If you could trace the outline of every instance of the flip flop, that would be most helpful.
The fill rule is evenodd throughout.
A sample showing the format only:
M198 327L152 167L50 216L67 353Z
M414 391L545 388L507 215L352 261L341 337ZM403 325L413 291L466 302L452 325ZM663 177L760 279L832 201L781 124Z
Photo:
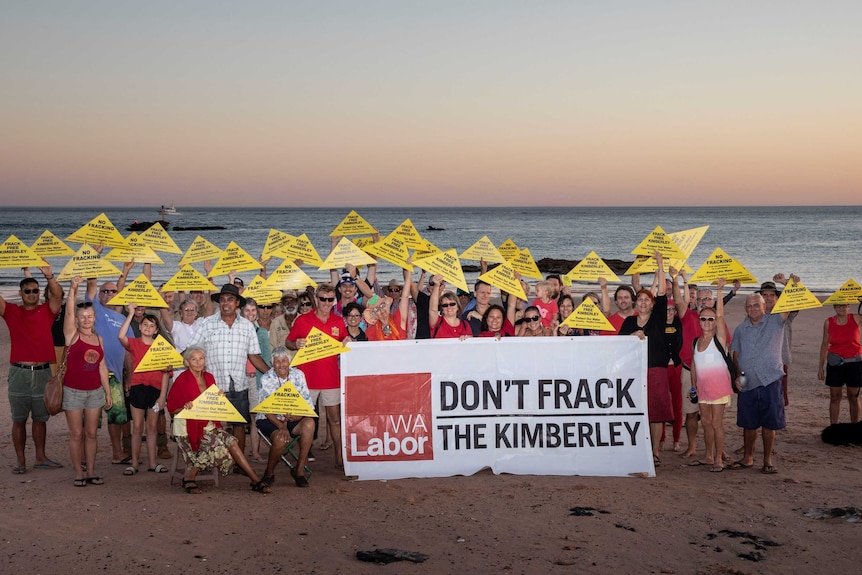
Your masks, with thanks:
M740 461L735 461L725 468L731 470L736 470L749 469L753 467L753 464L745 464Z
M131 455L129 455L122 459L117 461L112 460L110 464L117 465L129 465L131 462Z
M85 478L86 483L92 485L100 485L104 484L104 481L102 477L98 476L94 477L89 477Z
M123 475L130 476L131 476L135 475L138 471L138 469L134 467L131 466L124 468Z
M157 464L156 467L148 469L148 472L161 473L166 473L170 470L167 467L161 464Z
M725 467L721 466L713 466L710 470L710 472L717 473L719 473L723 471Z
M767 474L774 474L778 473L778 471L774 466L770 465L764 465L761 470L762 473Z
M73 486L78 487L85 487L87 484L87 480L84 478L77 478L73 480Z
M21 475L26 473L27 470L26 465L21 465L19 466L14 466L12 469L12 473L17 475Z
M64 466L57 462L49 460L44 461L46 462L35 464L33 468L40 469L56 469L61 468Z
M697 466L702 466L713 465L713 463L709 463L698 460L695 461L690 463L688 463L688 466L696 467Z

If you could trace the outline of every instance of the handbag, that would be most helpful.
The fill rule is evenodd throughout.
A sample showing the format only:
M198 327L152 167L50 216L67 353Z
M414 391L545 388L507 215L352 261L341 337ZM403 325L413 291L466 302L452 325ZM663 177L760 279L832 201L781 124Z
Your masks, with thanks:
M63 396L64 378L66 370L66 362L68 350L68 346L65 346L61 362L55 374L50 378L46 384L44 392L44 401L47 412L51 415L56 415L63 411Z

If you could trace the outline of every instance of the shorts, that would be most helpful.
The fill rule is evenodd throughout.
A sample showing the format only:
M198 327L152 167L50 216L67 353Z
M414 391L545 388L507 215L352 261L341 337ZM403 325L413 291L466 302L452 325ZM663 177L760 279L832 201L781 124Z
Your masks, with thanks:
M101 409L106 403L104 390L100 387L93 390L80 390L64 386L63 402L62 404L63 410Z
M669 386L669 381L666 367L648 368L647 379L648 405L648 418L650 423L661 423L673 421L674 417Z
M248 378L248 383L249 385L248 390L249 406L256 407L260 403L259 396L259 390L257 384L257 376L253 376Z
M225 396L244 419L246 422L250 422L250 410L248 389L240 391L228 391L224 392Z
M851 362L836 366L826 365L826 371L825 384L830 387L841 387L845 385L849 388L857 388L862 387L862 362Z
M271 438L272 433L278 430L278 427L272 423L269 419L260 419L255 422L257 427L267 438ZM293 429L303 420L299 419L291 422L287 422L287 428L291 436L295 436Z
M698 413L699 409L697 403L692 403L689 398L690 390L692 386L691 377L691 371L683 367L681 381L681 391L683 400L682 403L682 411L683 415Z
M771 430L780 430L786 427L783 392L780 379L766 386L760 386L739 393L737 403L737 426L747 430L755 430L761 427Z
M309 389L312 405L317 405L318 397L321 397L321 402L324 407L329 406L341 405L341 392L340 388L335 388L331 389Z
M723 405L727 406L731 405L732 401L732 395L728 395L721 398L714 400L708 401L704 400L700 400L699 404L706 405Z
M160 390L147 385L139 384L130 387L128 398L128 402L132 407L143 410L151 409L156 403L160 394Z
M51 418L44 405L44 390L47 382L51 375L50 369L35 370L25 369L10 365L8 375L8 396L12 420L16 423L26 422L31 415L33 421L46 422Z

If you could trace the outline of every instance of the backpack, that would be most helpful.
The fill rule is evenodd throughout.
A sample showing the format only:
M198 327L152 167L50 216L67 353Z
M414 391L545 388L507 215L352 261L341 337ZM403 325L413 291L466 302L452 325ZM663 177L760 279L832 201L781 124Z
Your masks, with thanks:
M734 393L739 393L739 389L736 382L740 374L738 369L732 358L725 350L715 335L713 341L717 349L724 360L730 375L732 388ZM700 338L698 337L693 342L693 349L696 350L697 343Z

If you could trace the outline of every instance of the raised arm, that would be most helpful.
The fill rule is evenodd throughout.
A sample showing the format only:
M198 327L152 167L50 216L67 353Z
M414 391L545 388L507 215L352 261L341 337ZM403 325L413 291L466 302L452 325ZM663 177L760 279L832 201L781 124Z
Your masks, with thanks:
M118 336L120 342L123 347L128 350L129 348L129 339L126 334L127 334L131 324L134 315L134 311L137 306L134 302L130 302L126 307L128 313L127 314L124 322L119 331Z
M433 329L440 319L439 310L439 301L444 285L442 275L437 274L432 276L431 280L435 285L430 289L429 314L429 326Z
M655 251L655 256L658 268L654 278L657 285L657 295L662 296L666 295L665 273L664 268L663 255L659 251Z
M611 315L611 308L610 299L608 291L608 283L605 277L598 278L598 282L601 288L601 311L606 317Z
M672 267L670 271L672 279L672 296L677 313L677 317L682 318L688 307L688 299L689 299L687 286L687 282L684 281L682 292L678 282L678 277L683 273L675 274L675 269Z
M67 346L71 345L73 339L77 331L75 321L76 303L78 287L82 280L81 276L76 276L72 279L67 299L65 310L63 329L65 344Z
M717 280L716 297L716 335L723 348L727 350L727 330L724 318L724 304L722 296L722 292L723 288L726 284L726 279L722 277Z
M409 310L409 302L412 291L412 273L405 269L403 272L403 279L404 283L399 304L400 326L402 332L407 329Z

